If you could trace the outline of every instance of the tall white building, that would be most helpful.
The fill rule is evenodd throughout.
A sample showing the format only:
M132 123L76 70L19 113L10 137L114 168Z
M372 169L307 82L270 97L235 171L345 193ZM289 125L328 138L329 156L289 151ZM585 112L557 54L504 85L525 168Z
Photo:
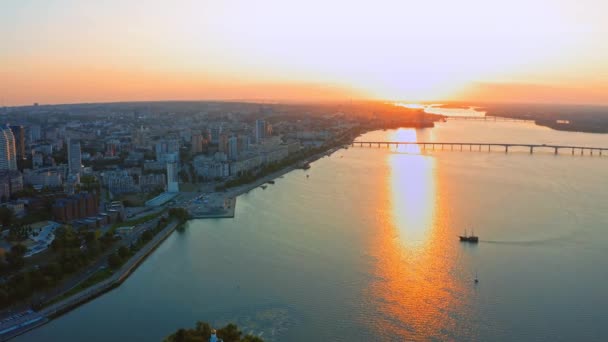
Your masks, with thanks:
M15 138L11 129L8 125L1 127L0 138L0 170L17 170L17 160L16 151Z
M179 192L178 170L178 164L175 162L169 162L171 163L167 163L167 192Z
M67 147L68 151L68 158L69 174L80 174L82 166L82 161L81 146L79 141L75 141L70 139L68 139Z

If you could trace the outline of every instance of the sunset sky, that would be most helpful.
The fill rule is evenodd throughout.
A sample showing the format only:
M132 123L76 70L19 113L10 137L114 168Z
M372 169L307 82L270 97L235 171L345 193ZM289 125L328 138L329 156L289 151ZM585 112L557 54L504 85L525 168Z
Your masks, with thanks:
M255 100L342 100L353 98L418 101L448 100L585 103L608 104L608 1L602 0L424 0L375 1L309 0L304 1L258 0L118 1L17 0L0 2L0 105L148 100L244 99Z

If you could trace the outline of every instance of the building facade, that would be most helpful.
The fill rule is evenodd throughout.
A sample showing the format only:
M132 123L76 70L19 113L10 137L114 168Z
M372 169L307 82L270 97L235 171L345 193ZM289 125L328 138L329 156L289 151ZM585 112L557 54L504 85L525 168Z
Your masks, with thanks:
M68 139L67 148L68 154L68 158L69 174L80 174L82 166L82 159L81 146L79 141L75 140Z
M17 162L15 138L11 129L9 126L3 126L0 132L0 170L17 170Z

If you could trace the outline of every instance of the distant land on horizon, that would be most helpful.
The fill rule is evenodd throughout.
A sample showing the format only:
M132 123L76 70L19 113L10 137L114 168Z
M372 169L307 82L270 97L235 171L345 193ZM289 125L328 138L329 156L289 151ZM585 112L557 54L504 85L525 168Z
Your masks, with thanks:
M359 100L300 102L289 102L253 101L241 100L237 101L227 100L207 100L177 101L168 100L164 101L141 101L59 104L46 104L6 107L0 108L0 113L7 115L19 113L40 114L50 111L57 113L68 110L72 114L86 115L87 111L99 113L100 109L108 109L141 112L152 111L156 113L163 112L171 112L184 113L203 110L222 110L252 112L264 107L282 110L289 108L289 112L300 109L307 113L321 111L356 112L360 115L362 111L377 111L386 108L387 101ZM597 133L608 133L608 105L588 105L532 103L488 103L457 101L430 101L419 103L426 105L437 104L437 108L456 109L465 109L474 107L490 116L496 116L530 120L534 120L536 124L558 130Z

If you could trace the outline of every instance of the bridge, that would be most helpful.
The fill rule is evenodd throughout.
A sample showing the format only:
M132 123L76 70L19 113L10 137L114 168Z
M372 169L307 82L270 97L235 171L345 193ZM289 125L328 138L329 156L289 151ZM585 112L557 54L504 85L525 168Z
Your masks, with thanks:
M532 123L536 122L533 120L522 119L505 117L493 116L458 116L445 116L446 121L460 120L473 121L481 121L504 122L513 122Z
M518 147L527 149L531 155L537 150L548 150L557 155L562 150L568 151L572 154L589 155L594 155L594 152L600 156L604 154L608 154L608 147L594 147L582 146L535 144L509 143L466 142L409 142L387 141L355 141L351 143L352 146L369 147L383 147L416 145L423 150L440 150L461 151L465 150L474 151L485 151L489 152L498 150L508 153L510 148Z

